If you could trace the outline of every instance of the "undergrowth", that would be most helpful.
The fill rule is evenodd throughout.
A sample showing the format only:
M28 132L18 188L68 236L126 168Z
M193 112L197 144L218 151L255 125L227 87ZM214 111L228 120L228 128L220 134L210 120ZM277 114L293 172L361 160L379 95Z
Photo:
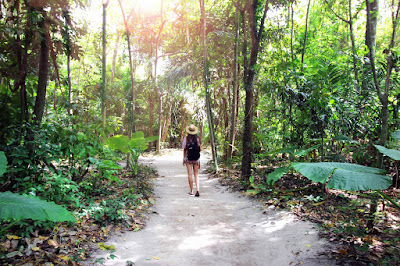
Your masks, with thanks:
M83 187L76 192L86 197L80 197L79 206L71 204L70 206L78 220L76 224L32 221L22 221L9 229L7 234L0 239L0 265L21 265L29 263L33 265L42 265L46 263L59 264L79 264L88 258L96 246L102 248L107 238L115 232L122 232L131 230L136 231L144 227L147 217L149 207L154 204L153 189L153 178L157 176L156 170L141 165L138 172L135 176L131 171L121 170L118 174L119 180L114 182L105 181L98 183L94 186ZM1 226L6 226L5 222Z

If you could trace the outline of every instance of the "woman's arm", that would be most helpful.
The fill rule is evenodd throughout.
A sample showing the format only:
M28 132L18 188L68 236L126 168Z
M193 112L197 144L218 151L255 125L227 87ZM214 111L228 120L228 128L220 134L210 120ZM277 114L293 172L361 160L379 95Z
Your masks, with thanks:
M184 137L182 145L183 151L183 165L185 165L185 161L186 151L186 137Z

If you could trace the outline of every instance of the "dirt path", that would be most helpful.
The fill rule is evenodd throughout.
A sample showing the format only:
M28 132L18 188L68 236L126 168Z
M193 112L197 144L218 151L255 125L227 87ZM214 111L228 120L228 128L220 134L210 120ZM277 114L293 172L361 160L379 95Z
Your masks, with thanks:
M150 158L142 158L142 163L151 164L158 169L160 176L155 183L156 204L151 209L155 212L151 216L145 229L137 232L129 232L120 236L115 236L105 244L115 245L117 258L105 261L104 265L127 265L128 260L136 265L150 264L169 265L319 265L334 265L334 261L330 261L318 254L326 247L327 242L319 238L313 224L304 222L298 221L290 213L282 211L271 211L264 213L260 204L236 193L229 192L227 188L220 185L216 179L208 179L205 173L200 175L201 194L199 198L188 195L188 188L186 168L182 166L182 151L171 151L162 156ZM107 252L98 251L96 258L107 257ZM208 159L202 156L203 167Z

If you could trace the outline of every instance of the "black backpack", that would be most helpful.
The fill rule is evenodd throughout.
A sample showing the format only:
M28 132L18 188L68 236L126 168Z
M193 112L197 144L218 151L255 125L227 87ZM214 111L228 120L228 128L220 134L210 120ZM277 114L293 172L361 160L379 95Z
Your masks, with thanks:
M200 146L198 145L197 138L195 140L191 142L186 145L187 149L187 157L189 161L195 161L199 159L200 157Z

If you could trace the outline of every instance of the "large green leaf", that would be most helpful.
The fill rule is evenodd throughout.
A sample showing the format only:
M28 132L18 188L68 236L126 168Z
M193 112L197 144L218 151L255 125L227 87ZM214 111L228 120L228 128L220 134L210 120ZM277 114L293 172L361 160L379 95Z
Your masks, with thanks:
M376 190L387 189L391 184L391 178L383 174L385 170L355 164L327 162L323 162L321 163L293 163L292 167L311 180L317 182L325 184L326 182L328 188L340 189L352 191L367 190Z
M152 136L150 137L146 137L146 141L148 142L152 142L156 140L158 140L159 137L157 136Z
M310 152L314 150L319 148L321 145L322 144L317 144L319 145L316 145L310 148L306 149L304 149L302 148L295 152L294 155L298 156L302 156L306 155Z
M267 182L268 184L272 184L276 182L278 180L285 174L289 171L290 167L281 167L274 170L274 171L269 174L268 174L267 178Z
M131 138L133 139L134 138L144 138L144 133L141 131L137 131L133 133L132 134Z
M400 160L400 151L398 150L385 148L384 146L378 145L374 145L381 153L395 160Z
M0 151L0 178L6 171L7 163L7 159L4 152L2 151Z
M127 136L121 135L117 135L106 139L106 143L111 150L119 150L124 153L129 153L129 139Z
M287 153L292 154L299 148L296 146L287 146L287 147L276 149L271 151L265 154L270 155L282 153Z
M400 141L400 130L397 130L395 131L391 134L392 138L396 139L396 140Z
M65 221L76 222L75 218L69 211L62 207L52 202L48 202L43 200L37 197L17 194L9 192L0 192L0 219L5 220L18 220L29 219L41 221L49 221L60 222Z
M341 142L346 142L356 144L360 144L359 142L352 139L344 135L338 135L332 138L335 140Z

